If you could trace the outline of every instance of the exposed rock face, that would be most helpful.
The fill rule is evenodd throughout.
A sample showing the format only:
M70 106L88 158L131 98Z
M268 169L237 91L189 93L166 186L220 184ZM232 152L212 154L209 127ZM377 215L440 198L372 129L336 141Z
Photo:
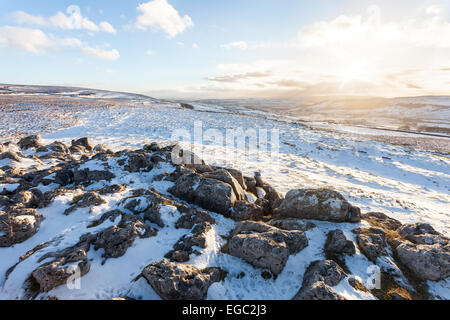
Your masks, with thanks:
M85 137L77 140L73 140L72 143L72 147L80 146L84 148L86 150L90 152L93 151L95 146L94 145L90 140L89 138Z
M124 215L121 222L118 226L112 226L100 232L94 244L96 250L102 247L105 251L104 256L106 258L115 258L123 256L127 250L133 243L137 237L146 238L157 235L157 230L144 223L140 217Z
M65 169L58 171L55 175L55 183L56 183L62 186L66 186L71 184L74 183L74 174L72 170Z
M389 230L395 231L396 230L400 227L402 226L401 222L395 219L389 217L383 213L377 212L370 212L362 215L362 219L363 219L367 221L374 226L377 226L385 228Z
M279 274L283 269L290 254L295 254L301 251L308 245L308 241L304 232L300 231L287 231L279 229L264 223L247 221L239 223L233 232L229 244L229 253L234 256L241 258L256 267L269 269L274 274Z
M344 270L332 260L323 260L321 261L315 261L310 264L305 273L303 278L302 287L295 297L292 299L297 300L344 300L344 298L339 295L331 288L339 284L346 276Z
M404 225L398 229L398 233L405 238L414 243L427 245L438 244L445 245L450 243L450 238L445 237L434 229L431 225L423 223L418 223L414 224L408 224Z
M39 229L40 224L44 219L44 217L34 209L28 208L18 209L14 209L6 213L0 211L0 247L8 247L25 241L35 234Z
M398 229L398 233L407 239L412 242L405 241L399 244L396 249L397 254L402 263L416 274L417 277L423 280L429 280L436 281L444 279L450 276L450 243L449 239L438 232L428 224L418 223L404 225Z
M84 169L82 170L74 170L73 175L74 183L78 185L81 184L89 184L95 181L100 181L102 180L109 181L115 177L116 176L112 173L108 171L104 170L94 170Z
M87 192L80 197L74 199L74 203L75 202L72 206L65 210L64 214L67 215L71 214L73 212L79 208L84 208L92 206L98 206L103 204L107 202L101 198L97 193L92 191L93 192Z
M81 277L88 273L90 269L90 265L86 254L89 249L91 243L96 237L90 234L86 234L81 237L79 242L74 246L55 253L48 253L40 258L40 262L48 258L55 258L55 259L38 267L32 272L32 276L37 283L39 284L41 292L46 292L51 290L56 287L67 283L73 275L77 275Z
M236 221L255 220L260 220L264 216L265 216L267 212L265 208L255 203L251 203L244 201L237 201L235 205L232 209L230 213L230 217Z
M265 194L264 198L269 201L270 206L271 210L273 210L279 207L283 200L284 199L281 193L278 192L275 188L265 181L263 180L260 172L256 172L255 177L256 187L260 187L264 190Z
M153 263L148 266L143 270L142 274L148 282L161 298L168 300L201 300L205 298L208 290L212 283L220 281L220 270L217 268L211 268L204 270L199 270L190 265L184 265L172 263L165 260Z
M194 225L204 223L202 222L207 222L211 224L215 224L216 223L215 219L210 216L206 211L201 210L197 210L193 209L195 210L190 210L182 215L175 224L175 227L178 228L191 229Z
M126 165L125 166L125 170L132 173L144 171L150 171L153 167L153 163L150 158L146 153L132 152L127 155L128 160Z
M111 194L124 192L126 189L125 185L115 184L113 185L109 185L104 187L97 192L101 195L106 195Z
M327 189L321 189L317 190L313 189L300 189L289 191L280 206L276 209L276 213L280 214L281 216L305 219L311 219L338 222L357 222L361 220L360 209L351 205L343 196L335 191Z
M396 249L398 255L403 264L405 265L416 274L416 276L423 280L439 281L450 276L450 245L443 246L438 244L430 245L418 245L406 242L399 245Z
M42 140L40 136L41 135L30 135L32 136L28 136L21 139L18 144L20 147L20 148L24 150L32 148L38 148L42 146Z
M224 182L228 184L232 187L237 200L246 200L246 193L239 183L227 170L223 169L217 169L217 170L210 172L206 172L203 176L206 178L215 179Z
M19 208L41 208L45 207L48 203L45 198L41 191L38 189L31 189L28 191L22 191L15 194L10 200L14 203L14 207Z
M331 256L336 256L338 257L344 254L348 254L351 255L355 254L356 250L354 243L350 240L347 239L342 230L334 230L329 232L327 241L325 246L324 251Z
M205 209L208 210L226 215L229 215L231 209L236 202L236 197L232 187L228 184L218 180L204 178L198 174L194 173L182 175L168 191L177 197L190 203L196 204Z
M193 227L192 231L188 234L181 237L173 247L173 250L169 251L164 257L170 259L173 261L181 262L185 262L189 260L190 253L198 253L192 249L193 247L197 247L205 249L207 246L206 237L206 233L212 228L209 222L201 222Z
M22 160L22 159L16 152L12 151L5 151L7 152L0 153L0 160L9 159L17 162L21 162Z
M315 223L309 222L302 222L297 219L289 218L285 219L273 220L268 223L272 226L285 230L294 230L307 231L316 227Z
M385 256L389 255L386 250L388 244L386 234L381 228L371 227L361 227L353 230L357 237L358 244L361 250L366 256L370 260L375 263L378 257Z

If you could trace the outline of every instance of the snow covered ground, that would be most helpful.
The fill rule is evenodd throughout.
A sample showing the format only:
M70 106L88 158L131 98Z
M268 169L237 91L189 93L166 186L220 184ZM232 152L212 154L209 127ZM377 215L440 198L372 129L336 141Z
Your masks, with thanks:
M77 110L75 124L43 135L44 141L50 143L56 140L69 143L72 139L87 136L96 143L102 143L115 150L140 147L154 141L164 144L174 140L173 134L176 129L185 129L193 135L200 123L204 134L211 128L225 136L227 129L259 130L267 128L269 135L268 142L259 141L259 150L249 150L245 147L201 140L195 141L195 152L208 163L236 168L250 175L257 171L278 190L284 193L292 189L309 187L313 188L330 187L340 192L353 204L360 207L363 212L379 211L403 222L426 222L442 233L450 236L450 158L443 154L412 149L351 134L319 130L291 121L280 121L275 114L241 108L216 107L210 104L196 104L194 110L180 108L178 104L150 99L144 102L133 97L111 108ZM311 261L324 258L322 250L328 231L335 229L337 224L314 221L319 227L306 232L311 244L306 249L290 257L284 271L275 279L262 279L260 271L239 259L219 252L224 241L221 236L227 235L236 223L215 213L217 223L208 234L208 247L198 256L188 261L197 267L218 266L230 272L224 282L213 284L208 293L208 299L291 299L300 288L303 273ZM106 197L107 203L98 207L92 212L81 208L69 217L62 215L72 197L61 196L50 206L40 211L47 217L37 234L25 242L9 248L0 248L0 299L21 298L23 278L38 265L37 261L44 253L75 244L81 234L85 233L87 224L102 213L116 207L119 195ZM161 229L157 237L137 240L122 258L109 260L102 267L100 256L102 251L87 253L93 262L89 273L81 279L81 290L70 290L62 285L47 294L62 299L106 299L118 296L127 296L140 299L160 299L144 279L131 282L147 264L161 259L183 233L173 227ZM130 188L153 187L164 193L169 185L150 182L152 177L171 168L158 168L147 174L132 174L116 171L120 183L129 182ZM364 280L368 277L366 270L372 264L359 252L347 260L350 271ZM20 263L5 281L4 276L6 270L17 262L20 256L37 245L53 239L50 246ZM345 297L355 299L373 299L371 295L356 291L345 282L334 289ZM450 279L430 284L430 292L450 300ZM338 224L348 238L355 240L351 230L356 226L349 224ZM279 131L279 147L269 133L274 129ZM114 222L106 222L97 228L109 227ZM189 147L192 141L183 141L182 146ZM15 187L12 185L0 185L0 189ZM242 272L246 273L243 279L238 275ZM118 170L114 162L110 165Z

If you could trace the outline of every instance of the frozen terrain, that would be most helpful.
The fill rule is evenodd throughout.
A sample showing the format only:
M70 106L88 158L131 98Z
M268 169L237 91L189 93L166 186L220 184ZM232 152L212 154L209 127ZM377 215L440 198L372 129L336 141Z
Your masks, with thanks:
M180 128L191 134L192 140L181 141L183 147L195 146L194 152L210 164L235 168L248 175L260 170L262 176L283 194L292 189L329 187L341 193L364 212L379 211L404 223L426 222L445 235L450 236L450 174L449 141L444 132L438 131L443 136L419 136L406 132L383 131L384 139L374 139L381 133L371 134L370 123L359 133L354 125L338 128L322 120L323 113L336 111L325 110L315 118L307 119L317 126L297 121L298 112L285 113L286 117L281 117L278 109L264 110L214 101L190 103L194 108L182 108L179 103L162 101L136 95L81 89L27 88L4 85L0 95L0 131L1 143L24 134L40 133L47 144L57 140L69 144L72 139L87 136L97 144L103 144L114 150L141 148L145 143L156 142L166 145L180 139L173 133ZM213 284L208 293L208 299L291 299L299 289L304 272L311 261L324 258L322 250L328 231L335 229L336 223L314 221L319 227L306 232L311 244L298 254L290 257L284 271L275 279L263 279L259 270L237 258L219 252L224 239L236 222L213 213L217 223L208 234L208 247L188 262L198 267L219 266L230 272L224 282ZM81 234L85 233L87 223L104 212L116 208L119 199L117 194L105 197L106 203L89 212L88 208L79 210L69 217L61 215L74 195L58 197L52 205L40 211L46 218L37 234L29 240L9 248L0 248L0 298L7 299L23 298L22 280L38 265L37 259L44 253L75 244ZM172 226L160 230L157 237L137 240L124 256L101 265L100 252L90 251L91 270L82 280L82 290L70 290L63 286L54 289L43 297L52 296L62 299L107 299L119 296L126 296L139 299L160 299L143 279L130 283L146 265L161 258L184 233ZM423 98L411 101L405 98L388 107L376 109L383 114L394 113L396 119L404 118L405 110L411 115L408 103L421 106L429 118L423 118L423 126L435 127L434 122L439 117L439 128L448 127L450 121L449 100L441 99L428 107L429 100ZM153 177L163 172L170 171L170 167L157 168L147 174L131 174L121 171L114 159L110 164L120 183L128 182L130 188L152 187L165 194L169 186L163 183L151 182ZM259 135L257 149L209 141L204 137L210 128L225 137L228 129L256 130ZM346 261L351 272L365 280L370 263L359 251ZM53 239L58 239L50 247L20 263L5 281L5 273L25 253L39 244ZM429 282L429 291L437 298L450 299L450 278L436 282ZM402 143L389 143L391 138L403 134L408 139L426 139L428 145L436 144L435 148L410 148ZM345 297L351 299L374 299L371 294L358 291L343 284L334 289ZM349 239L354 240L353 224L338 224ZM21 164L25 170L35 166L43 168L51 164L26 163ZM193 142L194 132L201 126L203 138ZM3 184L0 189L13 190L18 187L11 184ZM259 133L265 129L269 134L266 142ZM109 221L91 231L99 230L113 224ZM10 164L10 159L0 160L0 167ZM87 163L90 168L96 168L95 160ZM50 114L47 108L50 102L53 109ZM242 272L246 273L244 279L237 276ZM103 186L93 184L92 190ZM399 129L397 122L391 129ZM372 118L371 114L365 113L365 117ZM279 137L279 145L276 139L276 131ZM51 186L42 186L43 191ZM411 117L422 117L423 113Z

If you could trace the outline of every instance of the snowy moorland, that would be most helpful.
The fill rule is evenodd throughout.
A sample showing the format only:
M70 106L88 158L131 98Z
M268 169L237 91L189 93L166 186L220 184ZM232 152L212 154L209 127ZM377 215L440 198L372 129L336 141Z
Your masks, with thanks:
M306 125L291 116L283 117L276 111L200 102L187 104L157 100L136 95L82 89L4 86L0 99L1 126L0 180L0 299L110 299L115 298L152 299L167 298L252 299L332 298L339 299L450 299L450 260L449 256L450 214L450 166L448 137L425 136L427 148L414 148L385 139L374 139L371 134ZM207 138L213 134L223 137L231 130L257 133L257 148ZM205 162L197 165L174 163L170 156L177 141L184 150L191 150ZM181 273L197 279L186 292L168 292L161 289L167 276L183 283ZM65 284L72 269L80 271L79 287ZM376 270L380 270L381 288L370 288ZM383 132L387 135L416 139L416 133ZM42 138L19 139L28 134L40 134Z

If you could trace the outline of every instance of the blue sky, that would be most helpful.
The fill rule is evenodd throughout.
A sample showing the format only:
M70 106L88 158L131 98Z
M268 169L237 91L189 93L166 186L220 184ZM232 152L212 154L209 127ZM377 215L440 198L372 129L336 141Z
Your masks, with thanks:
M349 94L387 96L434 94L450 94L450 28L449 1L401 0L396 1L336 0L303 1L299 0L224 0L78 1L58 1L0 0L0 83L70 85L145 93L160 97L209 98L257 97Z

